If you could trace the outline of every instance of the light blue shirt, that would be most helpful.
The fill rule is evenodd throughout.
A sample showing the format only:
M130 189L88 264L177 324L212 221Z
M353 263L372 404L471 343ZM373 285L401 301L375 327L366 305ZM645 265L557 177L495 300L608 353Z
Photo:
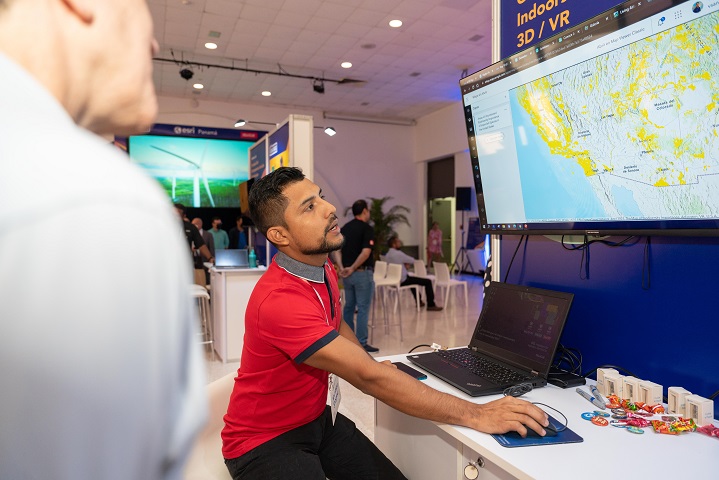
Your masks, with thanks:
M218 229L216 232L214 228L211 228L209 231L212 235L214 239L215 249L227 249L229 246L229 237L226 231L222 229Z
M407 268L406 270L405 264L413 264L415 259L398 249L390 248L385 257L386 262L389 263L400 264L402 267L402 273L401 282L405 281L408 275Z

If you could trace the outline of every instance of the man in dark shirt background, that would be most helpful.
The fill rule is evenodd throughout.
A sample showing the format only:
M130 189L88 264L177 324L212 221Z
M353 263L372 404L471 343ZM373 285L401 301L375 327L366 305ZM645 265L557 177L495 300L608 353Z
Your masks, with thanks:
M373 273L374 259L372 254L374 245L374 230L369 224L370 215L368 205L365 200L357 200L352 207L353 219L342 227L341 232L345 239L338 261L340 268L339 274L343 279L345 294L345 305L343 311L343 318L353 330L361 344L367 352L378 352L379 349L368 344L368 322L374 288ZM356 324L354 320L356 308L357 309Z
M195 269L203 269L202 265L197 265L195 259L195 250L199 251L200 255L207 261L210 262L214 261L214 258L204 241L197 227L188 220L186 216L186 209L184 205L180 203L175 203L174 205L177 212L183 223L184 234L187 240L190 251L193 257L193 264L195 265Z

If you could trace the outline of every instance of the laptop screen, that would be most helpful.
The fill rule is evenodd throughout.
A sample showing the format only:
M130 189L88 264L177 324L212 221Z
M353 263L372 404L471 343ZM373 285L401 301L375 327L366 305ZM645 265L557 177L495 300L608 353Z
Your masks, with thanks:
M215 257L215 268L248 268L249 266L248 249L217 249Z
M487 290L482 311L470 345L474 349L481 353L490 354L516 366L530 369L546 375L551 365L573 298L573 294L546 290L529 287L493 282Z

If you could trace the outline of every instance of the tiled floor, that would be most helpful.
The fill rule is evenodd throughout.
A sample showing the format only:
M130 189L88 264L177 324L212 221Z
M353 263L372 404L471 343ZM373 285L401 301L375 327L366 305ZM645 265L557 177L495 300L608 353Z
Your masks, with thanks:
M483 288L481 276L463 275L456 278L468 282L469 305L465 308L462 287L450 290L450 300L442 311L428 312L424 308L418 313L410 293L405 294L400 312L388 315L388 323L396 324L401 316L403 327L403 340L400 340L399 327L391 326L388 334L381 323L382 315L378 315L377 326L374 330L369 343L381 349L374 357L406 353L417 345L437 343L449 347L468 345L481 309ZM341 385L342 401L339 411L355 422L360 430L364 432L370 439L374 439L374 412L373 399L342 380ZM208 381L214 380L237 370L238 366L237 362L224 364L208 356L207 371ZM442 297L441 292L437 291L437 304L442 305L447 303ZM422 347L416 351L428 350Z

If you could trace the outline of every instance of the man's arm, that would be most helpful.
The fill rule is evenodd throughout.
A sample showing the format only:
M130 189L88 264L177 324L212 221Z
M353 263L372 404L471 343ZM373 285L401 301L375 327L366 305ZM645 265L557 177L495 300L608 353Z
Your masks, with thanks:
M340 271L340 276L346 277L353 273L358 268L368 259L371 254L372 250L369 248L363 248L360 253L356 260L355 260L351 266L345 267Z
M542 426L548 424L547 416L544 411L528 402L512 397L507 397L484 404L474 404L454 396L437 391L390 365L377 362L343 332L344 321L339 336L306 360L306 364L336 374L365 393L408 415L444 423L465 426L486 433L505 433L509 431L516 431L525 436L527 432L525 425L541 434L545 434Z

